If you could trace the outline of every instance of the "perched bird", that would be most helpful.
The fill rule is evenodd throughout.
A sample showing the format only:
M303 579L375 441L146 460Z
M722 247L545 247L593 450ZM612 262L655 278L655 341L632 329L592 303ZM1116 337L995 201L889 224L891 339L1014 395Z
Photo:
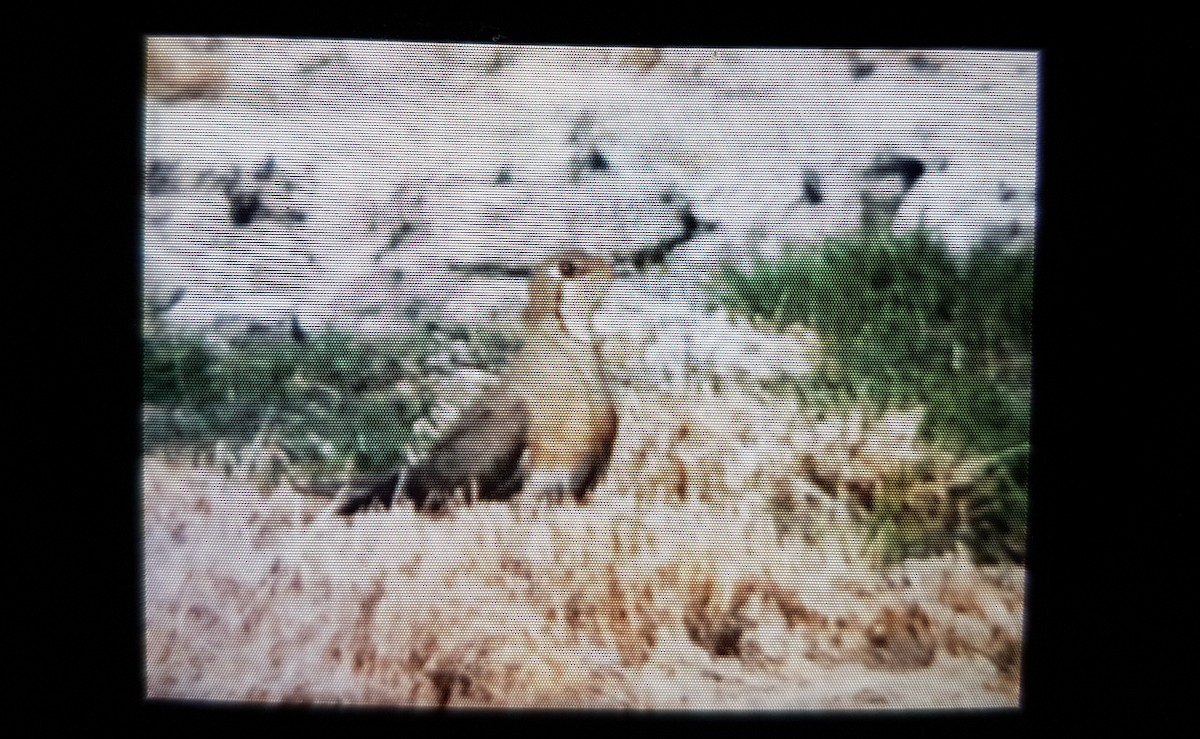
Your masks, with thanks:
M529 277L529 300L522 317L522 346L496 386L483 392L434 445L427 459L407 471L407 475L392 475L371 496L390 505L397 484L418 509L438 512L455 498L505 500L519 493L537 500L561 501L568 495L581 502L605 473L618 429L618 418L591 335L591 318L615 274L609 259L572 248L538 265Z

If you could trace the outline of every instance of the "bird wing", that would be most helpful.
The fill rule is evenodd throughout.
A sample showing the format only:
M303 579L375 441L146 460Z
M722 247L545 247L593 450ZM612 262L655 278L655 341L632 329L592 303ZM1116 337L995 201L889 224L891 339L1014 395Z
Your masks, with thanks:
M385 508L390 508L394 498L394 494L400 477L399 473L391 473L384 477L368 480L354 481L339 498L336 512L342 516L352 516L378 502Z
M419 507L440 508L458 493L474 486L480 498L504 499L519 491L523 475L522 460L527 443L529 427L529 410L526 401L514 393L503 389L487 392L466 409L441 440L436 443L426 461L413 468L405 484L405 495Z

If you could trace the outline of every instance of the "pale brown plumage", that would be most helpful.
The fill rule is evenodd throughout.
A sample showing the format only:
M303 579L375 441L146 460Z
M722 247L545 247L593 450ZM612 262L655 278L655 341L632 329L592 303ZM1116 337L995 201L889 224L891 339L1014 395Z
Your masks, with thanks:
M530 276L528 303L523 313L523 344L496 387L481 394L433 447L427 459L410 470L401 487L418 509L437 511L455 499L507 499L519 493L541 499L561 500L567 494L580 501L592 490L607 468L618 426L616 410L602 375L598 354L590 339L590 319L614 273L610 260L579 250L567 250L540 264ZM395 489L399 475L386 482Z

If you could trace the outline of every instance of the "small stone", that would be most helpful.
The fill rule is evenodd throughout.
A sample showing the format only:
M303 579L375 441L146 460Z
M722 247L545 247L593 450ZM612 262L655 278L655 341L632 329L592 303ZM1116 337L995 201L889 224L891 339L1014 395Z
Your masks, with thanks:
M863 173L864 180L871 181L876 181L900 178L905 192L912 188L918 180L924 175L926 168L921 160L911 156L886 152L881 152L876 154L872 162Z
M178 165L173 162L167 162L160 160L152 160L147 166L145 186L147 195L156 196L178 191L179 187L177 180Z
M607 171L610 166L607 159L602 153L597 150L593 149L588 160L588 167L594 171Z
M252 174L253 178L261 181L271 179L276 174L276 160L272 157L268 157Z
M943 65L924 53L916 53L909 56L908 61L909 66L913 69L922 72L933 73L939 71Z
M229 202L229 213L231 221L238 226L248 226L265 213L261 196L257 190L233 189L227 195Z
M821 189L821 184L819 175L814 170L809 170L804 173L802 182L804 198L807 203L816 205L822 203L824 199Z
M852 51L848 55L851 76L856 80L860 80L873 74L875 70L875 64L869 60L865 59L857 51Z
M662 51L658 48L638 48L629 50L622 55L619 60L620 65L629 67L633 67L644 73L649 71L655 67L661 62L662 56Z

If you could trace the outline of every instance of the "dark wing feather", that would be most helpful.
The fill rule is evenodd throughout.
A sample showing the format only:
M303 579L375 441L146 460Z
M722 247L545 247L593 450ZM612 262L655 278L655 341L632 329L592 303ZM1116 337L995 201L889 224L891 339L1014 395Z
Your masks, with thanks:
M524 400L510 393L494 391L484 395L465 411L453 426L433 448L427 460L413 468L404 486L404 494L420 509L439 510L459 492L469 490L472 480L477 482L479 497L487 499L506 499L519 491L522 477L520 463L526 447L529 422L529 412Z
M604 435L597 440L592 453L584 462L577 487L571 491L577 501L582 502L587 495L595 488L601 478L607 471L614 447L618 428L615 410L610 408Z
M377 502L381 503L385 509L390 509L400 475L395 473L383 478L369 483L352 485L351 490L341 501L337 510L338 515L351 516Z

